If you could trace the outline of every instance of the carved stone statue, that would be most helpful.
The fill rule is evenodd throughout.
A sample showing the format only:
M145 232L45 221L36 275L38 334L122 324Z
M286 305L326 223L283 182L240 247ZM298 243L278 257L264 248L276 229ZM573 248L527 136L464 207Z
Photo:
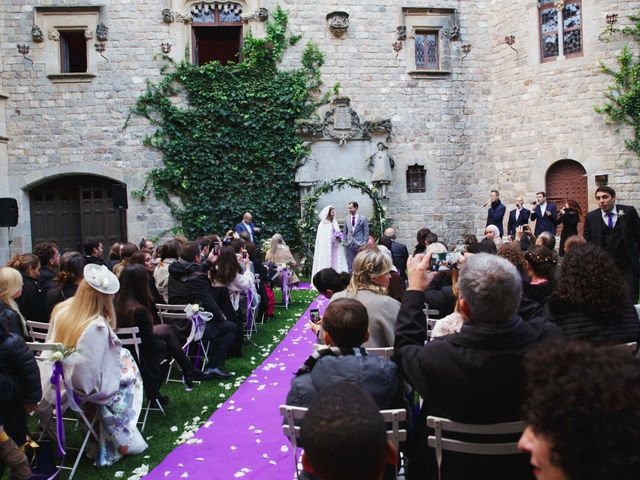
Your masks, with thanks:
M387 198L387 186L393 182L393 174L392 170L395 165L395 161L387 154L387 147L384 143L380 142L377 145L377 151L367 159L367 167L372 171L371 182L381 194L382 198Z

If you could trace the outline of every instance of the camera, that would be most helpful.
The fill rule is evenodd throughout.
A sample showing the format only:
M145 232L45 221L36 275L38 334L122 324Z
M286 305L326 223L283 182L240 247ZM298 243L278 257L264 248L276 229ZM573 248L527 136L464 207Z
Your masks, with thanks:
M242 258L245 259L249 258L248 257L248 256L247 252L243 252L242 254Z
M317 324L320 320L319 310L318 308L314 308L310 310L310 318L312 322Z
M443 253L436 253L432 254L430 261L429 270L434 272L441 271L453 270L458 268L458 263L460 256L460 252L447 252Z

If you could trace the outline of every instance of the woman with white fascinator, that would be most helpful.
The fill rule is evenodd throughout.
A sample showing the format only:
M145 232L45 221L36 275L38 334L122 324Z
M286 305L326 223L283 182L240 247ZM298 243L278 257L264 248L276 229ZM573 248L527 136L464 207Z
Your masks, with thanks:
M335 210L333 206L329 205L322 210L319 215L320 222L317 229L312 272L312 278L319 271L326 268L332 268L338 272L348 272L345 250L342 244L343 236L342 232L335 217Z
M41 407L55 404L55 389L52 385L52 372L57 362L61 363L64 375L60 381L64 394L64 404L77 411L81 408L89 417L97 416L96 429L100 440L91 453L95 454L95 466L109 466L125 455L139 453L148 448L136 425L141 410L143 395L142 380L135 361L127 349L121 348L120 341L114 332L116 325L113 298L119 289L119 282L116 276L103 265L89 264L84 267L84 277L79 286L75 296L57 305L51 314L51 327L47 338L48 342L62 343L65 352L43 352L40 370L44 395Z

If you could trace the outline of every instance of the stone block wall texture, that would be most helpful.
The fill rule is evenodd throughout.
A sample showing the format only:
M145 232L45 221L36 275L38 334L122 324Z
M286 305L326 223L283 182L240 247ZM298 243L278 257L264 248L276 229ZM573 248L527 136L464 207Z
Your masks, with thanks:
M394 128L388 151L397 163L388 208L401 240L412 247L417 229L427 226L452 243L462 234L483 230L489 190L498 187L506 204L522 194L528 202L536 191L544 188L545 172L553 162L567 157L582 163L589 176L590 195L595 190L593 172L606 171L622 202L640 206L638 159L624 149L623 139L631 132L609 125L592 108L601 103L610 78L600 73L599 61L609 64L625 42L618 39L608 42L598 40L607 13L618 13L622 25L628 14L638 10L640 1L583 0L584 56L540 64L536 0L459 2L455 0L430 1L428 7L457 8L462 40L452 42L451 74L437 79L407 75L406 47L397 54L392 47L404 7L426 7L416 0L334 1L279 0L289 14L291 32L303 34L303 41L288 51L283 62L285 68L297 67L306 40L315 42L327 58L321 73L326 89L339 82L341 95L351 97L351 106L363 119L390 118ZM85 172L103 175L127 183L129 192L141 187L149 170L162 163L160 153L141 144L150 127L137 117L123 130L128 111L148 81L158 81L161 62L157 56L162 42L174 43L172 53L177 59L184 51L186 36L180 24L164 25L160 13L164 5L151 1L104 0L103 4L110 36L104 54L110 62L99 59L97 77L90 83L54 83L46 77L42 60L43 44L32 43L33 6L76 6L88 4L77 0L59 2L4 0L0 5L0 92L6 92L7 156L0 159L0 172L8 172L0 181L0 196L18 197L22 219L14 234L14 250L29 250L31 242L28 188L58 175ZM135 241L144 235L157 235L175 225L166 207L155 200L143 204L130 197L127 219L129 238ZM406 193L405 171L408 165L424 164L427 174L427 193ZM334 38L327 28L325 15L337 9L350 14L350 27L342 38ZM15 47L19 43L29 43L34 65L23 59ZM0 232L0 259L6 258L6 232ZM273 11L276 1L251 2L250 9L263 6ZM506 35L515 35L518 54L503 42ZM461 44L471 43L471 52L462 61ZM174 0L170 6L187 11L188 5ZM261 32L261 26L252 23L253 32Z

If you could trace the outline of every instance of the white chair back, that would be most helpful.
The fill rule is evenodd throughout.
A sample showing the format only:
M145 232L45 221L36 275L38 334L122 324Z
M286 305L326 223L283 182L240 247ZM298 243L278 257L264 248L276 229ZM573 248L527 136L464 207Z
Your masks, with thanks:
M376 356L380 356L386 360L391 360L391 359L393 355L393 347L383 347L379 348L366 348L368 355Z
M45 342L49 331L50 325L49 323L28 320L26 321L28 333L31 339L36 342Z
M140 357L139 346L142 342L142 339L138 336L139 332L139 327L124 327L116 330L115 333L120 340L122 345L133 345L136 355L138 361L140 361Z
M428 445L436 450L436 458L438 466L438 475L440 479L443 456L443 451L449 451L461 453L480 455L509 455L522 453L517 446L517 440L509 442L497 443L462 441L444 437L442 432L451 432L478 435L500 435L521 434L526 427L526 423L521 421L491 424L470 424L457 422L441 417L427 416L427 426L435 430L433 434L428 436Z
M32 351L37 355L44 351L64 351L64 345L60 343L55 343L33 342L26 342L28 348Z

